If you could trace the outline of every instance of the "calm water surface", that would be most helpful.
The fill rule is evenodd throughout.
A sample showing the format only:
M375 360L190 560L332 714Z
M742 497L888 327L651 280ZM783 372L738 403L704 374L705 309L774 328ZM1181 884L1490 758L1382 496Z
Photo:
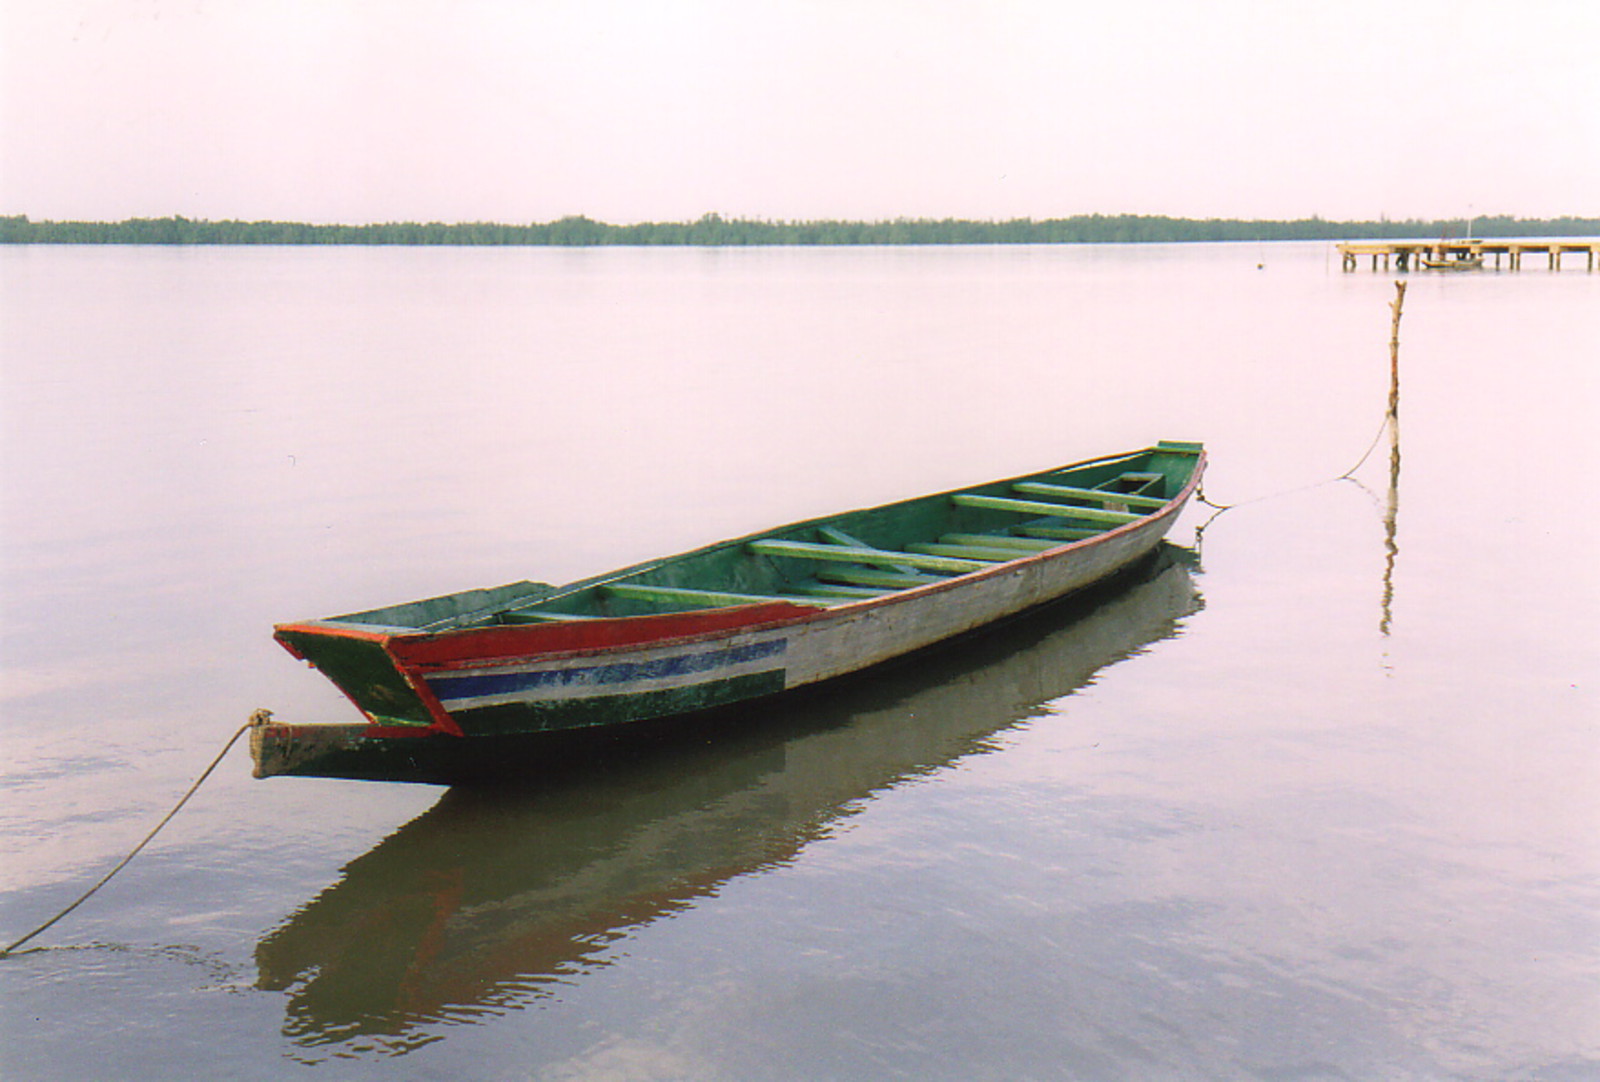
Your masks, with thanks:
M7 1078L831 1079L928 1078L1580 1079L1600 1076L1600 515L1585 466L1600 412L1600 275L1571 270L1411 278L1403 325L1400 470L1384 444L1344 483L1377 431L1388 390L1389 276L1341 273L1324 245L814 250L0 249L0 938L9 943L73 899L141 837L255 706L291 720L349 720L349 704L270 641L271 624L526 577L558 582L809 515L1026 471L1165 438L1207 442L1211 507L1193 507L1138 582L729 726L556 764L499 793L292 779L253 782L238 751L160 838L105 890L0 968L0 1067Z

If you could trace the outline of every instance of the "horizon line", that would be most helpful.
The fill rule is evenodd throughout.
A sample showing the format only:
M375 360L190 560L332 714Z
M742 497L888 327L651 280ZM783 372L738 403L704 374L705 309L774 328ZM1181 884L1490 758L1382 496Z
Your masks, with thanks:
M1527 217L1505 213L1486 213L1429 217L1380 215L1374 218L1326 218L1317 213L1292 217L1187 216L1164 213L1107 212L1097 211L1043 217L1027 216L975 218L946 215L941 217L902 215L890 218L779 218L725 215L717 211L706 211L696 218L663 219L611 222L579 212L546 219L390 219L355 222L288 218L194 217L181 213L158 215L133 215L120 218L33 218L28 213L0 214L0 222L35 224L117 225L138 222L188 222L196 224L266 224L355 229L393 225L524 227L582 222L614 228L642 226L689 226L714 223L779 226L840 225L951 224L996 225L1112 219L1194 223L1287 225L1307 223L1330 225L1390 225L1493 221L1544 223L1572 221L1600 221L1600 217L1573 213Z

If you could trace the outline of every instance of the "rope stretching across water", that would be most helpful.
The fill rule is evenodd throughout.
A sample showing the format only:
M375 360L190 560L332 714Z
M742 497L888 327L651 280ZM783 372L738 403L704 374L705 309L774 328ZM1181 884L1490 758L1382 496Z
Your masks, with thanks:
M222 749L175 805L137 845L114 867L97 882L74 901L50 919L0 951L0 958L14 954L23 945L67 916L106 884L132 860L170 821L207 779L241 736L257 723L259 713L232 735Z
M1215 509L1218 513L1246 505L1269 500L1346 480L1355 481L1354 474L1367 461L1392 422L1392 418L1386 415L1370 445L1355 464L1339 475L1315 482L1231 503L1218 503L1211 500L1206 496L1203 487L1197 492L1196 502Z
M1392 316L1390 346L1391 380L1388 404L1379 428L1368 447L1354 465L1336 477L1291 489L1230 504L1215 503L1207 498L1202 487L1197 494L1197 501L1216 510L1217 514L1207 520L1207 525L1223 512L1246 504L1259 502L1345 480L1354 480L1353 475L1367 460L1378 445L1384 433L1393 427L1398 433L1399 389L1399 328L1402 315L1406 283L1402 281L1395 281L1396 295L1390 306Z

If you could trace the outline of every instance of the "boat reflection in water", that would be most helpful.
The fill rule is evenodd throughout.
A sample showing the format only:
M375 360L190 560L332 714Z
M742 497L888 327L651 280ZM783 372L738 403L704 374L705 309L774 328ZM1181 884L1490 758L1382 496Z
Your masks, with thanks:
M1201 606L1189 571L1194 555L1167 544L1119 582L956 644L933 649L833 689L694 728L589 750L580 770L573 759L549 764L516 789L449 790L436 805L344 868L342 878L257 944L258 988L289 992L285 1036L305 1048L355 1041L393 1053L439 1038L429 1023L464 1021L530 1004L599 962L608 945L639 926L688 908L738 876L786 864L874 793L996 747L995 734L1046 712L1042 706L1083 686L1102 668L1176 634L1181 620Z

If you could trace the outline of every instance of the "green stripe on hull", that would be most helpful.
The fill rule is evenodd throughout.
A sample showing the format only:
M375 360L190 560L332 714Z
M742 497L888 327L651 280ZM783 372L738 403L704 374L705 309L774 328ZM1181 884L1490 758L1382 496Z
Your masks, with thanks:
M549 733L695 712L780 692L785 688L785 675L781 669L682 687L626 694L505 704L455 712L452 716L468 737L525 733Z

